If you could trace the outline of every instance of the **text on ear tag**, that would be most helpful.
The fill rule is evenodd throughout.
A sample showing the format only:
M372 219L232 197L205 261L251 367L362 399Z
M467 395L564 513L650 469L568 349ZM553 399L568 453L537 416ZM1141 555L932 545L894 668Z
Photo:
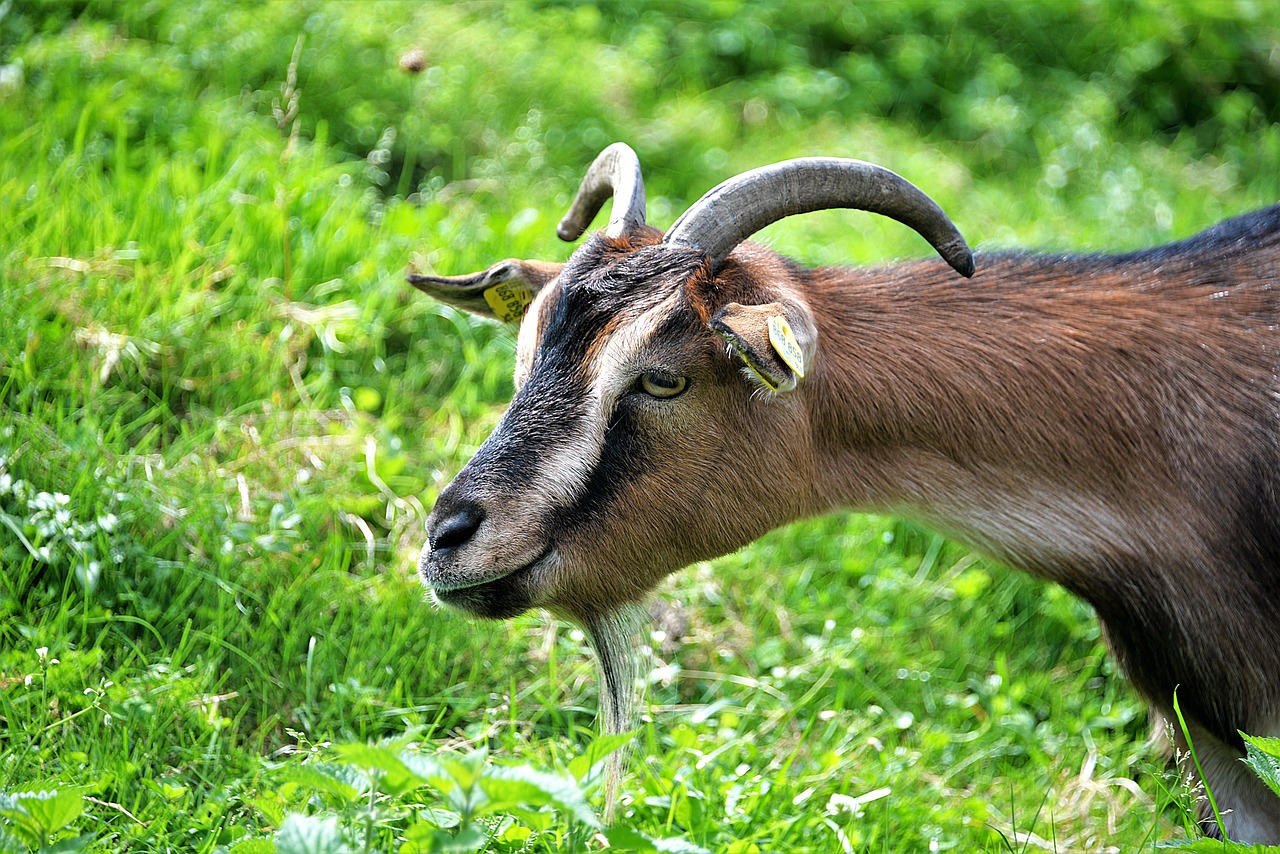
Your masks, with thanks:
M498 284L483 291L484 299L500 321L507 323L520 322L534 298L532 290L522 282L512 281Z
M793 370L797 377L804 377L805 373L804 354L794 335L790 326L785 317L774 315L767 318L770 343L784 363Z

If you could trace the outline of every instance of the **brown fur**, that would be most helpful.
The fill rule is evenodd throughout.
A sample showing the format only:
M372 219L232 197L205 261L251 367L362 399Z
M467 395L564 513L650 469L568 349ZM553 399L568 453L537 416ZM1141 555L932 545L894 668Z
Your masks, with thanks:
M1095 606L1121 667L1156 710L1169 717L1175 689L1227 818L1227 834L1240 839L1280 842L1280 803L1238 762L1239 730L1280 736L1280 332L1280 229L1274 209L1178 247L1114 258L1010 256L979 257L977 278L965 282L939 262L914 262L877 269L804 269L757 245L743 244L714 272L690 249L666 246L654 229L586 243L540 296L521 334L518 393L503 423L436 505L430 525L437 537L470 505L484 508L484 520L471 541L423 551L422 572L444 600L478 614L497 617L538 605L601 626L679 567L734 550L780 524L840 507L895 513L925 522L1015 567L1058 582ZM812 365L794 392L766 393L708 325L725 306L792 306L817 335ZM688 378L686 392L660 401L634 392L635 377L654 368ZM588 312L582 319L564 316L571 297ZM521 542L518 552L494 544Z
M1013 256L981 259L976 279L961 282L941 263L923 262L879 270L817 270L778 280L775 269L759 277L806 301L819 327L819 353L805 389L816 467L803 476L817 485L823 505L893 512L927 522L1009 563L1062 584L1095 606L1121 666L1152 705L1169 718L1174 689L1216 772L1239 837L1277 841L1280 805L1230 756L1241 748L1236 729L1276 735L1280 720L1280 568L1266 551L1279 519L1262 532L1239 526L1261 494L1274 510L1277 479L1277 335L1280 250L1276 238L1231 257L1174 261L1160 257L1123 263ZM1066 528L1060 503L1078 518Z

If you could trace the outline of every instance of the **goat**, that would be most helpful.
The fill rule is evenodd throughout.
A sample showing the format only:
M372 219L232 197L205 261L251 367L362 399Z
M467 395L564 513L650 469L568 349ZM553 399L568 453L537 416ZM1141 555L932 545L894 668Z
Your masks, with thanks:
M726 554L783 523L842 507L889 513L921 522L1005 563L1057 583L1094 606L1116 661L1156 714L1171 721L1175 696L1232 840L1280 842L1280 801L1243 765L1240 733L1280 734L1280 205L1235 218L1179 243L1118 255L983 254L977 277L972 254L946 214L918 188L884 168L854 160L803 157L744 173L708 192L664 234L646 224L643 182L636 154L619 142L596 158L557 233L576 240L611 196L609 226L583 243L564 264L509 259L468 277L409 276L410 283L447 304L519 324L513 401L494 431L434 504L418 571L439 602L481 617L506 618L539 606L586 626L601 662L606 727L625 728L635 664L627 643L631 610L664 576L692 562ZM930 242L942 257L875 268L807 268L745 239L783 216L837 207L873 211L907 224ZM1202 807L1202 827L1212 835L1220 830Z

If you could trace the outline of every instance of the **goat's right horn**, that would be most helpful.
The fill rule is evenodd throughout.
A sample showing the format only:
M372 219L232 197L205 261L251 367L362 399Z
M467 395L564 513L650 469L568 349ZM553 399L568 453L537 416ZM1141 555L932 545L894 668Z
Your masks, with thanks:
M620 237L634 227L645 223L645 192L639 160L634 150L624 143L618 142L606 147L592 163L569 210L557 227L557 234L563 241L573 241L584 233L605 202L612 196L614 200L609 224L605 233L610 237Z
M792 215L834 208L852 208L882 214L909 226L921 234L956 271L969 278L974 274L974 259L964 239L940 207L920 189L892 171L871 163L850 159L817 157L788 160L746 172L719 184L688 209L666 234L665 243L700 249L708 255L715 270L738 244L769 224Z

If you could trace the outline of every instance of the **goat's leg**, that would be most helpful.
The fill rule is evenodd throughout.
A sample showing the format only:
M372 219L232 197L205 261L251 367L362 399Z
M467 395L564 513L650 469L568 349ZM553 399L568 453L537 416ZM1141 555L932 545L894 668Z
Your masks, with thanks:
M1198 759L1204 774L1204 783L1212 793L1228 837L1232 841L1247 843L1280 843L1280 799L1242 761L1240 752L1195 723L1188 721L1188 726ZM1218 838L1221 834L1208 799L1202 797L1198 805L1200 826L1207 836ZM1194 780L1195 769L1188 754L1185 739L1175 728L1177 749Z

